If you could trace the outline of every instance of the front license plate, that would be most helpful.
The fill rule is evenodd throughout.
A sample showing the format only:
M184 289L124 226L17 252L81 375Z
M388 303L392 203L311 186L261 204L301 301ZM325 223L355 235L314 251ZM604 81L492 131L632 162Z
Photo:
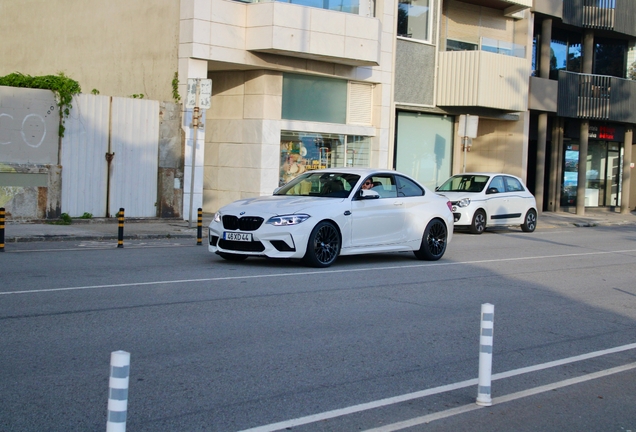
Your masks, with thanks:
M252 234L250 233L244 233L228 232L224 232L222 237L226 240L234 241L251 242L252 240Z

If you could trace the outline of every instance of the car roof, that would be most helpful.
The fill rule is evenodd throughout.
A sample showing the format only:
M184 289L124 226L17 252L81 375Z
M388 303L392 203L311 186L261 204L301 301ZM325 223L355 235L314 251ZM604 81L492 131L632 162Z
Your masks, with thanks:
M465 173L459 173L452 176L453 177L463 176L478 175L483 175L493 177L493 176L502 175L508 176L521 180L519 177L512 174L497 172L467 172Z

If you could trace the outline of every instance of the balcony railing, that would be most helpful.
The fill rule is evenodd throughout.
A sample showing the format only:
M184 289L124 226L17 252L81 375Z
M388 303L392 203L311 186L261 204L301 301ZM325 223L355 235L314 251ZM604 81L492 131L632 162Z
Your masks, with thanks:
M238 0L247 3L259 3L275 1L303 6L312 7L328 10L349 13L366 16L374 16L375 0Z
M527 59L478 50L476 51L448 51L439 53L439 64L437 94L437 106L443 106L491 108L508 112L519 112L527 110L527 94L530 64Z
M636 36L636 23L634 19L636 15L636 2L633 0L564 0L563 5L563 22L569 24L580 27L594 29L609 30L629 35Z
M559 116L594 120L603 120L636 123L636 81L607 76L572 73L572 72L559 71L559 77L557 111Z

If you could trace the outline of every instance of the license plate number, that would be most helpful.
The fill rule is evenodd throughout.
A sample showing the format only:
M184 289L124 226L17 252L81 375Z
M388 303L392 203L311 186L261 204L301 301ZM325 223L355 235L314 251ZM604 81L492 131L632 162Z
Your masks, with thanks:
M252 240L252 234L250 233L242 233L228 232L224 232L222 237L226 240L234 241L251 242Z

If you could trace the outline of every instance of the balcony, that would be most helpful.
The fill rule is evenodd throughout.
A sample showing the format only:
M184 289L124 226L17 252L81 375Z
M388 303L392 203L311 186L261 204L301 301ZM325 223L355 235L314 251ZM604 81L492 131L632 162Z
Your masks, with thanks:
M487 108L509 112L521 112L527 110L528 83L530 72L530 65L527 59L480 50L474 51L448 51L439 53L439 62L437 94L437 105L443 107L468 107Z
M246 19L246 50L254 52L260 52L304 58L353 66L379 66L380 54L381 27L379 19L354 14L278 2L248 3Z
M534 5L532 0L462 0L463 2L480 6L484 6L490 8L501 10L504 12L504 15L513 17L517 13L530 8Z
M559 116L584 119L612 121L630 123L636 123L636 81L607 76L572 73L559 70L557 112Z
M636 36L636 23L634 19L636 15L636 2L633 0L564 0L563 5L563 23L585 28L613 31L632 36Z

